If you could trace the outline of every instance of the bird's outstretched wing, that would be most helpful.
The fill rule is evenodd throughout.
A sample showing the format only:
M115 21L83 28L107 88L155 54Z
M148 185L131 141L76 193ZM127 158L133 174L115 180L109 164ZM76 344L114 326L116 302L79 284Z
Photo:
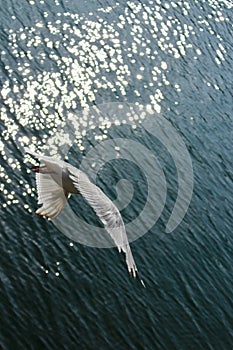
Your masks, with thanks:
M64 191L63 187L58 184L51 175L46 166L47 161L50 161L49 165L51 168L51 158L45 156L30 152L28 152L38 159L42 161L39 167L34 167L34 171L36 172L36 184L38 196L38 204L42 206L34 213L40 216L44 216L52 220L56 218L60 213L64 207L67 201L69 194Z
M88 203L94 210L104 225L105 229L110 235L120 251L122 251L125 253L127 266L130 273L135 277L138 273L137 269L130 247L127 237L123 220L119 211L109 198L103 193L101 189L92 183L90 181L86 175L81 171L72 167L71 166L68 170L70 174L70 178L73 182L74 185ZM142 284L144 285L143 281L141 280Z
M45 216L52 220L56 218L60 213L64 207L67 201L68 195L69 194L65 193L63 188L59 186L49 174L40 173L36 173L36 183L38 195L38 203L43 205L37 209L36 214L41 216Z

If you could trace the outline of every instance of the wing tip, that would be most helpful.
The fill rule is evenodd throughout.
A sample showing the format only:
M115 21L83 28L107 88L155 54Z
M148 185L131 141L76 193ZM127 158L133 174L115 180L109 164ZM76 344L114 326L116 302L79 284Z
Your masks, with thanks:
M146 287L146 286L144 282L141 278L139 273L136 267L137 266L133 266L133 267L129 269L129 273L134 279L137 278L141 281L140 282L145 289Z
M146 288L146 286L143 280L141 278L140 281L144 288Z

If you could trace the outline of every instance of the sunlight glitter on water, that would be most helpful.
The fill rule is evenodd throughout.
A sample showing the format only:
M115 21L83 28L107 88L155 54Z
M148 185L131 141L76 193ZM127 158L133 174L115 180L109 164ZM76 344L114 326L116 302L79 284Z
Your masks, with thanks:
M168 63L164 60L157 60L159 51L169 54L178 59L195 49L196 54L195 59L202 55L202 49L192 47L191 38L197 35L192 26L172 16L171 9L178 8L187 15L190 8L189 1L166 3L162 8L159 0L156 6L144 5L128 1L124 10L115 21L109 23L102 16L103 10L84 16L68 12L62 13L57 13L57 19L52 21L48 12L44 11L43 16L43 22L37 20L32 27L21 27L16 31L10 29L8 33L9 43L9 49L17 64L14 68L5 60L5 67L10 77L4 81L1 93L6 108L2 106L0 112L5 125L3 138L6 142L11 136L22 150L30 143L34 149L43 148L49 138L55 135L58 127L68 118L68 110L75 110L86 107L95 102L99 92L103 90L112 92L117 100L126 96L126 90L135 78L141 83L146 77L151 76L151 81L140 86L133 90L136 99L150 87L149 99L155 111L161 112L161 102L164 98L161 88L170 84ZM212 1L212 11L209 23L200 14L199 19L200 30L205 30L215 36L218 42L218 47L215 51L215 61L219 66L224 60L227 52L220 34L216 35L211 26L211 21L229 21L219 9L218 2ZM85 129L93 129L101 124L104 131L111 126L111 121L107 119L105 124L98 120L86 120L82 118L79 122L79 128L76 128L77 144L81 152L84 150L82 139ZM9 163L7 152L1 141L0 151L4 158L12 168L20 171L20 163L13 158ZM40 138L33 135L34 130L44 130L50 131ZM2 169L1 175L5 179L4 190L11 179ZM140 63L142 59L151 62L146 71ZM103 140L108 136L104 133L94 137L99 141ZM23 134L23 127L31 128L32 134ZM104 10L110 14L118 5L112 6ZM16 125L9 112L14 114L18 122ZM126 29L129 35L126 41L123 35ZM57 71L52 70L51 63L56 65ZM35 59L39 69L35 69ZM225 5L230 6L230 2L226 1ZM176 91L181 93L179 86ZM2 52L3 58L7 52ZM7 200L6 198L6 203L14 203ZM36 5L32 0L31 5Z

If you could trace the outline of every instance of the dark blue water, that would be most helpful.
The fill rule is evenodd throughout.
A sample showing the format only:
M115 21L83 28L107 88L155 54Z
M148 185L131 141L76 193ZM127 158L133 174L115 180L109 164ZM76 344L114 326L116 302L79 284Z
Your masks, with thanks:
M233 306L232 297L233 271L232 267L233 249L232 228L233 224L232 115L232 5L230 1L187 1L101 2L86 1L81 3L70 1L8 1L1 2L1 71L0 75L1 89L0 111L1 115L0 152L1 239L0 344L2 349L197 349L233 349ZM76 122L73 135L75 142L70 153L71 162L77 166L90 147L104 140L121 136L142 143L158 157L167 180L166 204L160 217L148 233L131 244L133 255L146 284L146 289L128 275L123 255L118 253L116 248L106 249L91 248L72 241L64 235L50 222L33 214L37 207L34 175L30 172L24 152L28 145L43 152L55 136L63 135L61 131L68 119ZM133 120L130 126L104 123L102 119L81 118L79 111L86 107L111 102L150 104L168 120L183 140L192 159L194 187L191 203L183 220L173 233L165 234L165 228L175 202L178 188L176 169L172 157L157 139L141 129L138 120ZM114 186L124 173L136 188L132 202L121 213L126 224L135 218L142 209L147 196L144 170L118 160L106 165L97 183L113 200L116 195ZM88 222L94 222L93 212L84 207L80 215Z

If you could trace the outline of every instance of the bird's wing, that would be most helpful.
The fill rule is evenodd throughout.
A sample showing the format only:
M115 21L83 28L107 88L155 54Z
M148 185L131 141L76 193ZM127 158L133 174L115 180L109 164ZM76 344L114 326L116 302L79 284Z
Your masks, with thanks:
M42 172L36 172L36 184L38 196L38 203L43 205L37 209L36 214L41 216L45 216L52 220L56 218L60 213L66 204L69 193L65 192L62 186L57 183L50 174L46 166L49 161L50 166L52 162L58 167L63 165L62 161L54 159L51 157L44 156L33 152L26 151L42 162Z
M53 179L50 174L36 173L36 183L38 195L38 203L43 205L37 209L36 214L41 216L45 216L52 220L56 218L60 213L64 207L67 201L68 193L65 193L63 188L58 185Z
M112 238L117 246L119 250L124 252L126 256L126 261L129 272L133 274L134 278L138 274L136 264L135 264L127 237L123 220L119 211L109 198L102 192L100 188L93 184L84 173L72 167L73 168L68 168L70 174L70 178L73 182L74 185L88 203L94 210L104 225L105 228Z

